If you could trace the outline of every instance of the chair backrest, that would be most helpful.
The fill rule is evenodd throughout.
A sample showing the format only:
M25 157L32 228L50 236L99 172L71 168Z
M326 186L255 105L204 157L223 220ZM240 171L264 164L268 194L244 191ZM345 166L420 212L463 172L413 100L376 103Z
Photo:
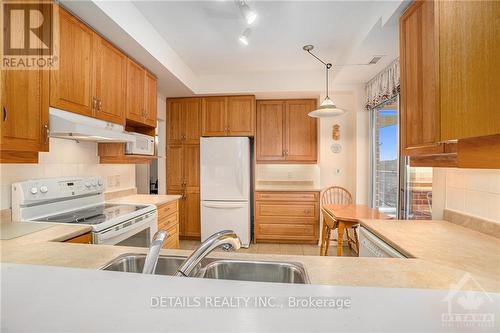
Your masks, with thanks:
M333 186L324 190L321 196L321 206L324 206L326 204L352 204L352 196L349 191L342 187L337 186Z

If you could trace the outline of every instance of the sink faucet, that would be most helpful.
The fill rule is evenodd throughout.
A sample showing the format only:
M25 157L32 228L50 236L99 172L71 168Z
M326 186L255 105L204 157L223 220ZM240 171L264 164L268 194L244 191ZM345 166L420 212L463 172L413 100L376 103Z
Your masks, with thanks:
M239 238L234 231L229 230L225 230L216 233L211 236L202 243L180 266L177 271L176 276L181 276L188 277L193 271L200 262L204 258L211 252L218 247L222 246L225 251L238 250L241 246L241 242Z
M165 241L168 237L168 232L164 230L158 230L154 235L148 252L145 261L142 273L145 274L153 274L155 271L159 256L160 252Z

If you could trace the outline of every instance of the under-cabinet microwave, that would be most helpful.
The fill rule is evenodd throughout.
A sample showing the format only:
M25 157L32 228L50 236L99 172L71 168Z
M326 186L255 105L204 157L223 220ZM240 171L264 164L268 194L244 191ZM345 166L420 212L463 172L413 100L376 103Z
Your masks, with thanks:
M128 134L134 135L137 141L131 142L126 143L126 147L125 152L128 155L155 155L155 137L143 134L129 132Z

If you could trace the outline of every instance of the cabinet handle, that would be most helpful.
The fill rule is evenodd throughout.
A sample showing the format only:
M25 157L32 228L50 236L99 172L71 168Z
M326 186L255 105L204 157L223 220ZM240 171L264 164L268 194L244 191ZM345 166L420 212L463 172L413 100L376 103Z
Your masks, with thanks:
M98 101L96 97L93 97L92 100L92 110L95 111L97 110L97 101Z
M7 111L4 105L3 108L3 121L6 121L7 117Z
M101 112L102 110L102 102L99 98L98 105L98 111Z
M45 130L45 144L49 144L48 143L50 132L49 128L47 124L44 124L43 127Z

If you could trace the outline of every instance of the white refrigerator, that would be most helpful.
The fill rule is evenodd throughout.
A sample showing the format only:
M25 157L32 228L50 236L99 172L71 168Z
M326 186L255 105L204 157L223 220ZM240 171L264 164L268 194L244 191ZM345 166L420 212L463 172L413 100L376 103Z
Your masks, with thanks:
M201 240L203 241L216 232L223 230L232 230L239 236L244 247L248 247L250 243L250 153L250 142L248 137L210 137L201 139L200 157L201 205Z

